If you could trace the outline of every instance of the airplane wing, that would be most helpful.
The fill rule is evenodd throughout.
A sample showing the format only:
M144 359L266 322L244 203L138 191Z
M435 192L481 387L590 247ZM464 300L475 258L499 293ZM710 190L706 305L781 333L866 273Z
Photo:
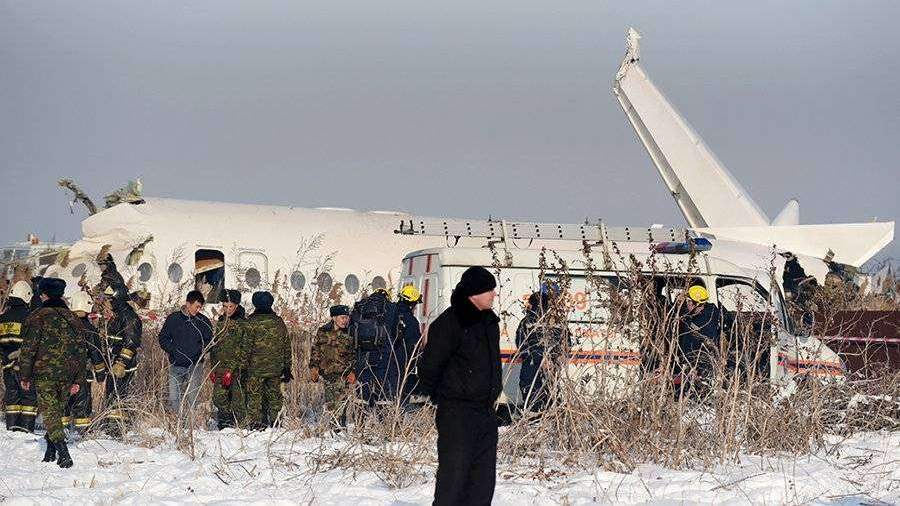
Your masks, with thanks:
M631 27L628 34L628 49L616 77L613 90L632 125L688 223L692 227L768 226L769 219L740 184L716 157L685 119L666 98L649 78L639 64L639 33Z

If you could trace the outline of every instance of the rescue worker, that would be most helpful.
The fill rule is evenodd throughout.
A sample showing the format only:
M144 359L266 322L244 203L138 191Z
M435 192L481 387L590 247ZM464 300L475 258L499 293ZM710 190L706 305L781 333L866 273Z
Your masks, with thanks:
M372 294L356 303L351 314L351 333L356 349L356 376L361 400L370 407L393 404L397 396L401 372L406 363L406 352L404 344L397 334L398 326L398 309L396 304L391 301L387 290L379 288Z
M486 505L491 503L496 480L496 458L498 435L498 420L494 405L501 392L500 340L499 317L491 310L495 296L496 281L488 270L478 266L468 268L463 274L451 297L451 305L430 324L426 345L418 362L418 372L421 388L437 406L436 416L438 464L434 500L434 505Z
M414 285L410 284L403 287L400 291L397 304L398 324L397 334L398 339L402 339L406 358L406 362L401 364L400 377L402 385L401 392L404 397L404 403L418 388L418 379L414 373L416 357L422 353L419 344L421 337L421 329L420 324L414 313L417 305L422 303L424 297Z
M241 426L245 417L244 378L248 352L248 337L246 333L246 317L244 308L240 305L241 293L237 290L225 290L222 299L223 312L217 319L216 337L211 352L211 361L213 369L210 376L213 386L212 401L217 410L217 425L220 430L229 427Z
M136 371L143 328L141 319L128 303L128 289L111 256L108 252L108 247L104 247L96 259L101 271L101 281L98 289L103 295L98 297L101 309L101 320L98 326L103 367L96 363L93 370L105 380L105 401L107 409L107 419L104 424L108 432L117 433L124 427L120 424L127 421L124 404L129 394L131 382Z
M549 387L546 383L546 379L558 370L561 361L565 356L566 350L571 344L567 325L560 321L553 305L559 293L558 288L542 286L542 290L530 294L524 318L519 323L516 333L516 342L519 356L522 361L519 380L520 393L527 411L539 412L545 409L549 399Z
M158 336L160 347L167 353L170 365L169 372L169 407L172 412L183 416L191 409L195 407L204 377L202 360L207 348L213 341L212 325L208 318L200 312L206 300L198 290L193 290L188 293L181 309L170 314L166 318Z
M687 291L687 297L684 302L682 315L680 320L679 341L680 356L679 361L683 381L687 382L686 391L694 385L700 386L702 382L708 380L711 373L717 348L719 343L721 320L719 309L715 304L708 303L709 295L707 289L699 284L693 284ZM701 380L699 385L694 382L699 379Z
M27 281L18 281L13 284L6 302L6 308L0 317L0 350L2 356L3 379L5 388L4 399L6 429L13 431L34 432L36 413L37 397L33 388L26 390L22 390L15 367L25 333L25 322L31 311L29 304L33 296L32 289Z
M70 421L77 431L82 432L88 428L92 421L92 398L91 386L92 382L104 382L106 374L106 367L102 353L101 339L98 331L91 321L89 316L93 310L93 300L88 292L80 291L72 296L70 307L71 311L82 325L82 333L89 359L85 362L86 372L84 380L79 383L79 392L69 398L62 422L64 426L68 426Z
M323 380L324 400L325 408L330 415L336 417L339 425L344 426L346 422L346 405L352 385L357 381L354 371L355 354L352 339L348 333L350 318L350 311L347 305L336 305L329 308L330 321L318 329L311 347L309 367L310 381L316 383Z
M248 318L246 332L248 337L249 353L247 364L248 378L246 382L247 410L248 426L255 429L274 426L283 405L282 383L286 384L293 380L291 343L285 323L273 310L274 297L267 290L253 293L252 300L254 311Z
M37 388L38 408L43 418L46 434L47 447L43 461L48 462L55 460L60 467L67 468L73 465L65 440L65 434L61 419L69 397L80 392L79 384L84 380L87 352L81 324L69 310L62 297L66 286L63 280L52 278L43 278L40 287L42 307L31 314L26 322L26 332L19 358L20 383L23 389Z

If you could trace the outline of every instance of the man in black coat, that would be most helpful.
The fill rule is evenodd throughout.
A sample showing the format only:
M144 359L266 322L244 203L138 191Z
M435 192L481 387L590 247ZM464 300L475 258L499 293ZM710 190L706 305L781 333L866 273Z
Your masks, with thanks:
M481 267L471 267L464 272L451 297L451 306L430 324L426 345L418 364L420 388L437 405L436 422L438 434L438 465L434 505L455 504L479 505L491 503L495 487L498 427L494 404L501 391L501 378L498 316L491 310L495 295L496 281L489 271Z
M25 322L31 311L29 304L33 296L31 287L24 281L17 281L11 288L4 312L0 316L0 363L2 363L3 379L5 387L4 398L6 425L7 430L29 432L33 432L36 418L37 395L33 385L27 390L21 387L15 367L25 333Z

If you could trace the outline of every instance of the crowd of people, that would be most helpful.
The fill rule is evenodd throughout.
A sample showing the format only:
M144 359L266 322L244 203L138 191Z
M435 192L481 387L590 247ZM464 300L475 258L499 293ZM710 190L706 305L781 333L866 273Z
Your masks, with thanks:
M495 404L502 390L499 319L492 309L497 282L488 270L474 266L465 272L452 294L450 307L430 324L428 337L423 339L414 308L423 298L414 285L403 286L394 302L387 290L377 290L350 307L338 304L329 308L329 321L318 328L310 348L308 379L324 387L324 411L338 430L346 424L348 405L377 410L384 405L406 405L413 394L428 397L436 407L439 463L435 504L488 503L493 494L498 424ZM137 364L143 329L126 285L111 256L105 251L97 258L102 280L96 287L83 286L66 302L64 280L50 278L16 282L11 288L5 311L0 317L0 341L4 375L7 430L34 431L36 414L43 416L46 446L43 460L66 468L74 465L66 443L66 429L83 430L91 424L91 383L103 384L105 411L97 426L114 435L127 428L127 401ZM205 380L212 382L212 402L218 428L262 429L280 423L286 384L293 381L294 353L286 324L273 310L274 296L263 290L252 294L253 313L247 314L239 290L224 290L220 314L214 323L202 312L206 299L197 289L187 294L183 307L167 316L158 334L159 345L168 358L168 409L182 419L196 407ZM551 402L549 379L565 365L572 342L559 288L544 284L530 296L515 336L521 363L519 386L526 412L539 413ZM688 288L679 346L687 355L696 355L717 337L720 318L703 285Z

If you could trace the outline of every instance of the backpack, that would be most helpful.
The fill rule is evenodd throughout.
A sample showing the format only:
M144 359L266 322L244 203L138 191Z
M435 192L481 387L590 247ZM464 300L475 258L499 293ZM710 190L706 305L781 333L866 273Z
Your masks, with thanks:
M349 333L353 339L354 346L361 351L374 351L380 349L391 337L388 327L387 316L389 302L386 297L380 294L374 294L354 304L350 317Z

